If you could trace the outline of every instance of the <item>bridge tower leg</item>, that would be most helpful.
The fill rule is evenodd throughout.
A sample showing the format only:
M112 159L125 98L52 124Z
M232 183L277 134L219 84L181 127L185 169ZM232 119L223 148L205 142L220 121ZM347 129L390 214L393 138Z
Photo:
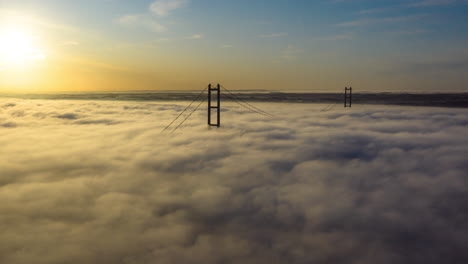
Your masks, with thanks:
M220 97L221 89L220 84L217 84L216 88L211 86L213 85L209 84L208 87L208 124L209 126L213 126L220 127L220 118L221 110ZM212 114L214 109L216 109L216 123L213 122ZM215 93L215 95L216 105L213 105L213 93Z
M347 108L349 107L350 109L352 106L352 87L348 88L349 87L345 87L344 102L344 107Z

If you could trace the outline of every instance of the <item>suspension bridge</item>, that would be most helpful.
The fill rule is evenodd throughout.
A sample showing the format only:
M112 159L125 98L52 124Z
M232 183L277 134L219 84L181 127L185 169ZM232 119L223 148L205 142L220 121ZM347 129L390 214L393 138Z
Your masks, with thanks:
M161 132L161 134L167 132L171 134L178 130L202 105L206 101L208 101L207 106L207 124L210 126L221 127L221 93L223 94L223 98L227 98L247 111L269 118L277 118L277 116L261 109L255 106L239 96L227 88L219 84L218 83L215 87L210 84L200 92L195 97L184 109L181 113L174 118ZM344 108L352 107L352 88L346 87L344 93L344 104ZM328 105L319 111L324 112L332 110L340 101ZM212 115L214 111L215 116Z

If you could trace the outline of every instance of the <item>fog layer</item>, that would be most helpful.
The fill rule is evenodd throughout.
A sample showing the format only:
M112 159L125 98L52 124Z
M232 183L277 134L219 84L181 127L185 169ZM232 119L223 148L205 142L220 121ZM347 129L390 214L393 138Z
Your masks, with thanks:
M163 103L0 99L0 264L100 263L104 264L129 263L377 263L468 263L468 139L468 110L435 108L364 106L320 112L324 105L271 103L255 105L278 116L270 119L246 111L233 105L224 104L221 129L208 128L205 123L206 109L198 110L189 121L172 134L170 129L160 135L161 130L186 107L184 103Z

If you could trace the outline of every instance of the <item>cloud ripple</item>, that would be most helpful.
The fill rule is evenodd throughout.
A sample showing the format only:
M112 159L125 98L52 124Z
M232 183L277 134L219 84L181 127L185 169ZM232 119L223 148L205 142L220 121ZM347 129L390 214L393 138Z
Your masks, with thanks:
M300 263L467 263L468 255L464 249L468 242L468 172L467 110L459 109L361 106L348 110L319 111L323 105L263 103L258 106L279 116L272 120L243 112L239 108L225 105L222 129L207 129L202 109L189 122L172 135L159 133L185 106L181 103L153 103L26 100L2 99L0 111L0 231L0 263Z

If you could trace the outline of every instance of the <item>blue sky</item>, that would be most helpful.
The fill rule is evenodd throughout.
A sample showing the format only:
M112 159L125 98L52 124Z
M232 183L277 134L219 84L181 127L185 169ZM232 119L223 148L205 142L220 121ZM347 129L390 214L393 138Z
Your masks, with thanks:
M227 82L235 88L288 89L292 88L330 90L352 85L360 87L364 90L434 91L443 90L465 90L468 79L464 74L468 68L468 24L466 20L468 12L468 1L452 0L378 1L352 0L291 1L281 0L228 1L222 0L151 0L147 1L105 0L85 0L81 1L55 0L28 1L20 0L4 0L0 6L3 22L14 16L33 17L39 35L49 36L48 43L75 43L73 50L48 48L51 54L66 64L69 56L92 62L94 66L104 64L117 68L131 68L126 73L125 85L116 85L109 81L103 81L101 85L88 85L94 89L161 89L166 85L180 90L212 81ZM107 72L98 79L112 79L112 74ZM148 83L160 83L156 88Z

